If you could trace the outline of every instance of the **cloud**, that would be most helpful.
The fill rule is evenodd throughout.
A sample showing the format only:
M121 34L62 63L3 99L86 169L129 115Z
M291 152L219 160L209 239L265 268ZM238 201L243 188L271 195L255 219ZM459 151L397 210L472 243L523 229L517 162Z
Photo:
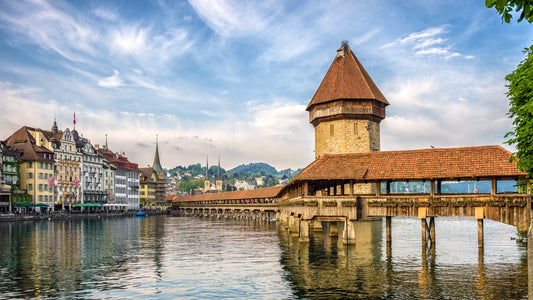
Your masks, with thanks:
M137 143L136 146L144 148L150 148L151 146L147 144L141 143Z
M59 4L55 6L45 1L18 1L6 3L10 10L0 10L0 18L15 32L19 34L18 38L26 43L34 44L54 52L68 60L74 62L88 62L87 54L92 57L95 53L95 46L98 42L97 38L98 34L87 24L86 19L75 13L67 6Z
M258 105L252 102L247 103L248 109L252 115L251 125L265 134L279 136L298 136L298 132L302 131L302 127L307 125L307 113L304 105L299 104L282 99L269 104L264 104Z
M210 1L190 0L189 3L210 28L222 36L244 36L263 31L267 26L271 17L277 13L276 5L272 5L271 1L250 2L233 0L220 0Z
M123 84L122 80L118 77L119 73L118 70L114 70L114 74L112 76L101 79L97 84L103 87L115 87L122 86Z
M443 25L438 27L431 27L419 32L411 33L390 43L381 46L382 49L388 48L405 47L410 47L416 56L427 57L438 57L446 59L463 56L460 52L449 51L453 48L452 44L445 45L448 41L447 39L442 37L448 33L448 25ZM469 59L473 57L470 55L465 58Z

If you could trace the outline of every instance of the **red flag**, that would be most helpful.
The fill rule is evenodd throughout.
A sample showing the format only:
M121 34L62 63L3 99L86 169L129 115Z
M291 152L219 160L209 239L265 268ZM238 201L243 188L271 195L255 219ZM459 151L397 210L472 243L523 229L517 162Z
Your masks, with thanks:
M55 180L54 176L52 176L48 178L48 184L51 188L52 187L55 185Z
M75 179L75 186L78 187L79 183L78 179L76 177Z
M76 120L75 111L74 113L74 117L73 124L75 125L76 124Z

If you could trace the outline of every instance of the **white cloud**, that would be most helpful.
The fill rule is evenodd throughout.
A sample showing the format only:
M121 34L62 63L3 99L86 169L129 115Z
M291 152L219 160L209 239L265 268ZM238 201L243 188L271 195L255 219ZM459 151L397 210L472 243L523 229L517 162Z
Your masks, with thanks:
M257 105L249 102L249 110L252 115L251 125L257 128L255 130L260 130L269 135L298 137L298 133L302 131L302 127L308 125L305 121L307 120L307 113L304 105L281 100L270 104Z
M269 18L276 13L276 5L272 5L272 1L249 2L245 1L227 0L204 1L196 0L190 0L189 2L199 15L214 31L223 36L229 36L250 35L264 30L267 26L269 22Z
M124 85L123 81L118 77L119 73L118 70L114 70L114 74L112 76L101 79L98 83L98 85L105 87L116 87Z
M462 54L451 50L453 48L453 44L444 44L449 41L441 36L448 33L447 29L448 25L443 25L441 26L428 28L422 31L409 34L405 37L396 40L380 47L383 49L401 47L409 47L413 50L415 55L423 57L439 57L447 60L451 58L464 56ZM467 59L473 58L470 55L465 57Z

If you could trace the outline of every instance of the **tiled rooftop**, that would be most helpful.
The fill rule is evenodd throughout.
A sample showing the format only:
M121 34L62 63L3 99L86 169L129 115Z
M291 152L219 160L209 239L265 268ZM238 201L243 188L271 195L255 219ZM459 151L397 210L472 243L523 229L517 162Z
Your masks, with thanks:
M306 109L309 111L313 105L329 102L335 100L344 99L355 100L359 99L370 100L374 99L387 105L389 104L385 98L347 44L343 44L337 52L343 55L337 55L333 61L325 76Z
M326 154L316 160L298 174L292 181L332 179L333 180L352 179L361 181L394 180L467 179L502 177L517 177L524 178L526 174L518 170L515 162L509 162L512 153L499 146L479 146L477 147L447 148L395 151L387 151L364 153L336 154Z

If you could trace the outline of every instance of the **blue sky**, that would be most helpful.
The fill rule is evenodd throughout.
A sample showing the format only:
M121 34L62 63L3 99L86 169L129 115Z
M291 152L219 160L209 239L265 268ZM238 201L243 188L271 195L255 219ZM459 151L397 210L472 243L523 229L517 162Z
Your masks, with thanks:
M222 167L229 169L242 163L265 162L279 169L304 167L314 159L314 134L305 107L318 87L342 41L346 40L391 105L387 109L387 117L381 124L381 150L504 144L504 135L512 126L506 115L508 108L504 76L513 70L524 57L522 50L533 42L533 24L504 24L495 10L485 8L484 1L117 1L12 1L0 0L0 138L4 139L23 125L50 129L55 117L61 129L72 128L72 116L76 112L78 131L95 144L103 144L107 133L110 149L124 153L141 167L152 163L157 133L159 137L162 165L167 168L199 162L205 164L206 154L214 165L220 154Z

